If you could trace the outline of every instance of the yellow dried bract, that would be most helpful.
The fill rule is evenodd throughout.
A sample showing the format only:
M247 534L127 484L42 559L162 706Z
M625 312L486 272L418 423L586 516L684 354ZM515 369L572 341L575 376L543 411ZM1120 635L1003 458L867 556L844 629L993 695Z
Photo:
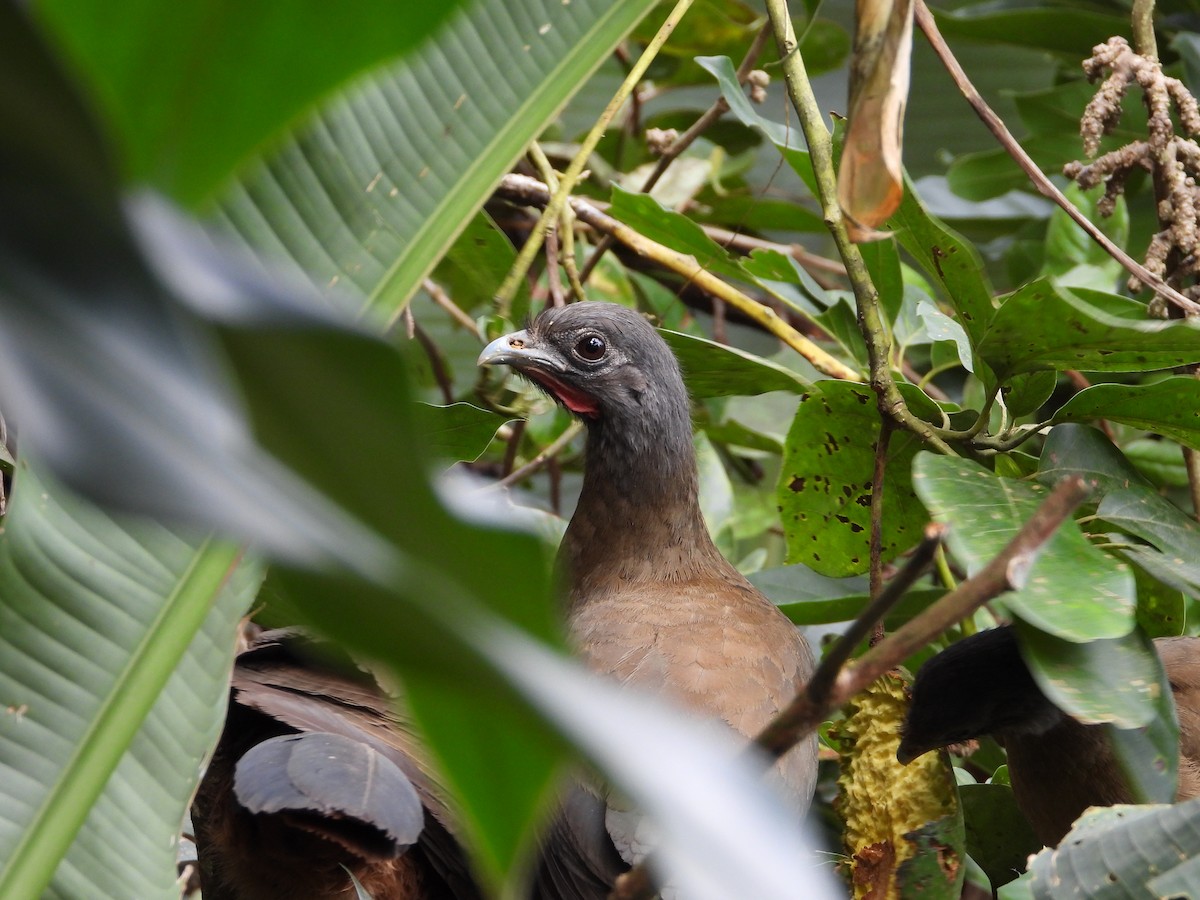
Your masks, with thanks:
M963 827L952 773L944 753L928 753L904 767L896 760L900 726L908 705L908 675L893 671L874 683L847 707L847 718L835 729L841 752L840 794L834 805L845 824L844 841L852 859L854 898L887 898L956 896L961 882Z

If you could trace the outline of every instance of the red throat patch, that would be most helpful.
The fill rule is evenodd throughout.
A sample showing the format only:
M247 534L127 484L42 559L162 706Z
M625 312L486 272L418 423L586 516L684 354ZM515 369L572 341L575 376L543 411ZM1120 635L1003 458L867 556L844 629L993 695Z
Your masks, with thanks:
M541 371L534 373L529 371L527 375L548 391L565 406L571 411L579 415L595 418L600 414L595 399L585 393L567 385L563 382Z

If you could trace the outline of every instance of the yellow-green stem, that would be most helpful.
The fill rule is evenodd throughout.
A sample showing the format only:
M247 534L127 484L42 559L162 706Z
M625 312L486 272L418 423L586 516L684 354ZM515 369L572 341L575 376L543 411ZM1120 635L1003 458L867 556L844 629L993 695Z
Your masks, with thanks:
M838 203L831 134L825 124L806 72L786 0L767 0L766 5L781 57L781 63L789 96L796 110L808 145L824 220L834 239L845 266L857 304L860 327L867 345L871 374L871 385L878 395L881 411L902 427L916 434L931 448L948 455L955 453L929 424L914 416L907 408L891 374L889 359L889 343L876 289L857 246L850 241Z

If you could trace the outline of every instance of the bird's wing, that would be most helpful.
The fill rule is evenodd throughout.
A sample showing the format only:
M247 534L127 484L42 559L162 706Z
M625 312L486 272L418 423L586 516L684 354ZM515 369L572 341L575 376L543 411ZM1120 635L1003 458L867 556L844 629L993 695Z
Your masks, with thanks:
M427 814L418 844L410 851L424 856L449 887L451 898L472 898L480 896L456 833L457 829L447 790L440 784L419 736L396 699L385 696L371 675L344 663L338 666L313 655L320 646L299 632L265 632L250 649L239 656L232 679L235 702L275 719L297 732L332 734L362 743L396 766L410 782Z
M630 867L617 852L606 826L606 804L604 799L587 784L576 781L565 791L558 811L544 839L531 894L532 900L603 900L608 897L615 879Z

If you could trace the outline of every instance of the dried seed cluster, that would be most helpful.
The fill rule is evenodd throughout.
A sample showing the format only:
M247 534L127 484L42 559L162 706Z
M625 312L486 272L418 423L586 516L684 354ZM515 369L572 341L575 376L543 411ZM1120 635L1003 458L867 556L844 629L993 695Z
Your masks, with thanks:
M1148 139L1135 141L1086 163L1071 162L1064 169L1064 174L1086 189L1104 183L1106 192L1097 209L1103 215L1110 215L1131 171L1139 167L1151 172L1155 179L1160 228L1146 252L1145 267L1191 298L1200 297L1200 284L1183 285L1184 280L1200 274L1197 178L1200 167L1200 148L1192 136L1200 134L1200 105L1180 80L1164 75L1158 60L1135 53L1122 37L1114 37L1093 49L1093 54L1082 66L1092 82L1108 72L1093 99L1088 103L1080 123L1086 156L1095 157L1102 137L1112 132L1120 121L1122 100L1132 84L1140 86L1148 112ZM1183 136L1177 134L1171 111L1175 110ZM1135 291L1143 286L1133 277L1128 285Z

